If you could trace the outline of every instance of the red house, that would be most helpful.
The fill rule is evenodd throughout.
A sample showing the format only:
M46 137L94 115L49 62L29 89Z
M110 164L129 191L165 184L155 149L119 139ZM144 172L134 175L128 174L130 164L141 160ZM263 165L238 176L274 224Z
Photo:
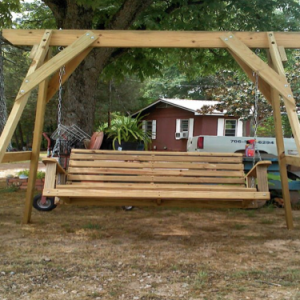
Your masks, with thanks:
M215 105L218 101L198 100L164 99L159 99L150 105L144 108L132 115L132 117L139 115L144 116L143 121L144 130L152 133L152 143L149 150L156 150L161 151L165 150L172 151L186 151L188 138L199 135L230 136L244 136L249 136L249 128L243 128L243 122L238 117L230 116L225 116L223 112L215 111L211 114L203 115L196 112L205 105Z

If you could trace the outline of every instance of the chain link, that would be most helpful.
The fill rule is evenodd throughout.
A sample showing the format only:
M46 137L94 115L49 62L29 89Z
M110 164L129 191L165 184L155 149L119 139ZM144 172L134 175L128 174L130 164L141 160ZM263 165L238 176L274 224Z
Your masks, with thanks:
M255 76L255 92L254 111L254 149L253 162L252 160L253 168L256 162L256 153L260 162L262 160L261 156L256 144L257 137L258 121L258 114L259 88L258 86L259 82L259 73L258 71L253 73L253 76ZM251 188L255 187L255 179L253 176L251 182Z
M256 72L255 75L255 96L254 113L254 136L255 140L257 139L258 120L258 114L259 90L258 83L259 85L259 72ZM255 153L257 153L260 162L262 160L261 157L260 153L256 146L256 141L255 141L254 148L255 149ZM255 155L254 158L255 160Z
M61 69L60 67L59 76L59 81L58 100L58 121L57 119L58 127L58 153L59 163L62 164L61 159L61 150L62 142L61 144L62 139L61 134L61 126L62 108L62 96L63 92L62 83L62 79L65 73L65 67L64 65Z
M256 153L259 160L260 161L262 160L261 156L256 144L257 139L258 119L258 114L259 94L259 71L253 71L253 77L255 77L255 84L254 89L255 87L254 104L254 141L254 154L252 163L254 168L254 166L256 162ZM251 182L251 187L255 187L255 179L253 176ZM260 52L260 49L256 49L254 54L258 56Z

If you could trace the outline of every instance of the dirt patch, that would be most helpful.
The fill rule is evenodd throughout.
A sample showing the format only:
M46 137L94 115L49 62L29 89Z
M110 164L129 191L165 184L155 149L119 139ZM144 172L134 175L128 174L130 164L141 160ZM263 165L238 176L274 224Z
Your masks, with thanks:
M189 300L210 299L300 299L300 211L293 211L295 230L289 232L285 227L284 210L271 207L255 210L210 210L137 208L130 212L126 212L119 208L58 206L53 212L45 213L32 210L32 225L21 225L25 192L21 191L14 192L5 190L5 182L1 182L0 197L0 299L61 299L102 299L171 300L184 299Z

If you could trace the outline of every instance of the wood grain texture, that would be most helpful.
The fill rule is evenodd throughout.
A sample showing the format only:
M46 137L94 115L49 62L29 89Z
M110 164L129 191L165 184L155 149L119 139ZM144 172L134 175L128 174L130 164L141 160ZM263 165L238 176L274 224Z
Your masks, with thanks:
M6 163L22 161L26 161L31 159L31 156L32 152L30 151L19 151L17 152L9 152L5 153L1 163Z
M271 197L268 191L259 192L254 188L248 188L245 184L245 176L243 171L242 154L227 154L217 153L215 157L213 153L197 153L142 151L125 151L73 149L71 155L68 172L68 180L66 185L59 185L54 189L45 188L42 194L62 198L67 204L104 205L138 205L171 206L182 206L209 207L209 202L216 202L222 207L258 207ZM271 164L267 163L257 163L265 166ZM252 172L256 177L258 172ZM216 207L214 203L210 207Z
M21 117L30 95L30 93L23 94L21 87L19 94L21 93L21 97L17 97L14 104L6 123L1 135L0 140L0 162L1 162L5 152L12 138L14 132ZM49 49L49 45L52 34L52 30L43 31L40 42L38 41L39 45L36 51L34 51L35 55L27 73L27 77L34 73L36 69L40 67L43 64Z
M227 48L220 39L221 35L227 34L230 32L194 31L141 31L119 30L94 30L93 32L99 39L91 46L96 47L142 47L176 48L180 47L185 48ZM33 45L39 43L43 34L43 30L4 29L2 35L14 45ZM251 48L269 48L266 32L233 32L245 45ZM53 34L50 46L68 46L85 33L85 30L53 30ZM288 48L300 48L300 32L274 32L278 45Z

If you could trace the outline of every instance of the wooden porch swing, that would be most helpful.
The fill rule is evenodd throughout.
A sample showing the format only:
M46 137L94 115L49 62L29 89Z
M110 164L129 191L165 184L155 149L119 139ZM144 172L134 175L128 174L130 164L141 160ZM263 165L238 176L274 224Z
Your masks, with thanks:
M0 162L30 160L30 172L23 219L23 223L30 222L33 197L46 105L57 91L59 87L58 79L60 68L65 64L65 73L61 81L66 80L94 47L167 47L198 48L226 48L251 80L255 83L255 74L259 74L258 88L272 106L276 130L276 137L287 228L292 229L293 223L286 168L286 164L300 166L300 156L289 156L285 154L280 109L280 99L283 98L299 154L300 152L300 128L293 95L286 78L282 62L286 59L285 48L300 48L300 33L274 32L187 32L125 31L47 30L3 30L3 37L13 44L33 46L31 56L33 61L17 95L15 102L0 139ZM69 185L56 185L56 173L65 173L61 167L51 160L47 162L46 180L43 195L59 197L67 202L77 204L120 205L200 206L205 207L256 207L269 198L266 173L268 163L261 162L245 177L242 171L241 154L203 153L129 152L111 152L92 150L74 150L71 156L71 167L67 178ZM32 151L19 153L5 153L32 90L39 84L39 88ZM266 48L269 54L269 64L264 63L250 48ZM64 50L51 58L50 46L64 46ZM257 177L258 189L250 186L250 177Z

